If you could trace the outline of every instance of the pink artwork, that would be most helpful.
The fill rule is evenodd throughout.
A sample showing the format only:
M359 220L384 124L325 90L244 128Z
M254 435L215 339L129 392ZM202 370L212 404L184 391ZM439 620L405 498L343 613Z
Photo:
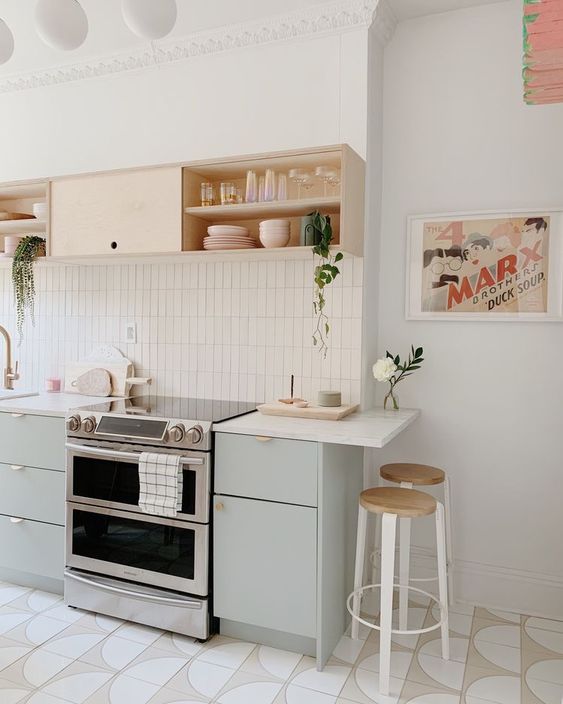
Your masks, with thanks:
M529 104L542 104L563 102L563 0L524 0L524 67L523 71L524 85L524 99Z

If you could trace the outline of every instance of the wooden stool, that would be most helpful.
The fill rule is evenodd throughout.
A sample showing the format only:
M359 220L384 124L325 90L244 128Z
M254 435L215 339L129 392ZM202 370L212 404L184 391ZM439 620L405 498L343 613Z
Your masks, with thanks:
M451 536L451 512L449 480L445 472L441 469L427 465L410 463L394 463L383 465L380 469L380 475L384 480L398 484L403 488L411 489L417 487L444 484L444 499L448 592L449 604L453 603L454 598L453 589L453 560ZM420 582L435 581L437 578L410 578L410 550L411 520L403 517L400 521L399 556L399 582L402 587L408 587L411 582ZM408 589L404 588L400 590L399 603L399 622L400 628L406 628L408 608ZM374 560L374 574L376 564Z
M380 631L379 693L389 695L390 680L391 634L418 634L441 629L443 659L449 660L449 645L446 554L444 516L444 506L429 495L413 489L394 487L379 487L366 490L360 493L357 536L354 591L348 596L347 607L352 617L352 638L358 639L360 623ZM400 585L401 592L410 590L426 595L440 606L441 617L437 624L423 629L411 630L404 628L392 629L393 600L394 582L396 519L411 519L436 514L436 532L437 544L439 599L427 592L407 585ZM381 558L381 583L362 586L364 565L368 513L382 515ZM362 618L360 614L361 599L363 592L380 587L380 626L376 625Z

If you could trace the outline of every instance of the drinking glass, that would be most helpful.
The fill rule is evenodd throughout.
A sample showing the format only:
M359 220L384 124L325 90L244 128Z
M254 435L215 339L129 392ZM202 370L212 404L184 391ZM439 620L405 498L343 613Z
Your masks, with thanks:
M257 176L255 170L248 170L246 177L246 199L245 197L247 203L252 203L257 201L258 197Z
M289 170L289 178L297 184L298 194L298 199L302 198L301 197L301 188L307 189L311 188L313 184L313 180L311 175L309 171L303 169L295 168Z
M265 173L264 194L264 201L271 201L275 200L276 191L275 190L275 174L274 170L270 169L266 169Z
M220 185L221 200L221 204L223 205L236 203L236 188L234 183L230 182L222 182Z
M287 175L282 173L278 175L277 196L277 201L282 201L287 200L288 196L287 189Z
M201 191L201 206L213 206L213 184L209 182L202 182L200 187Z
M315 170L315 176L319 177L323 182L323 193L324 197L327 197L327 190L329 184L333 185L335 179L339 178L338 171L335 167L325 166L318 166Z
M330 185L333 187L334 191L334 195L338 195L339 189L339 187L341 183L341 174L339 169L335 169L335 173L334 174L329 180Z
M258 201L262 203L265 199L265 181L264 176L260 176L259 178L258 193Z

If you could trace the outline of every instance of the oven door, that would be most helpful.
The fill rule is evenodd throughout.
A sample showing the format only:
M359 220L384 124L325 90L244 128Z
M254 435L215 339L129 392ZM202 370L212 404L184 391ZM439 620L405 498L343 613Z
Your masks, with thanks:
M208 596L208 568L209 526L171 519L67 502L66 545L66 566L117 578L201 596Z
M66 497L68 501L124 510L138 510L139 492L138 458L140 454L138 446L122 444L119 449L79 444L67 443L67 484ZM180 509L176 519L204 523L209 522L210 487L209 453L190 452L182 456L183 486ZM173 454L182 454L176 450Z

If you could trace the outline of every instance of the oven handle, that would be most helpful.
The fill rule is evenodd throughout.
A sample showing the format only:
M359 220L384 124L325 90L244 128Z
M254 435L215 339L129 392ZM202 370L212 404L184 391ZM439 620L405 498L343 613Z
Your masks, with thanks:
M79 445L71 443L66 443L66 447L67 449L84 453L97 456L105 456L120 459L126 459L138 461L141 453L133 453L111 450L103 448ZM200 465L204 465L204 459L197 457L180 457L181 464Z
M167 597L163 597L156 595L145 594L128 589L116 587L97 580L79 576L67 570L64 573L65 578L74 580L95 588L144 601L155 602L195 609L201 609L201 602L194 600Z

